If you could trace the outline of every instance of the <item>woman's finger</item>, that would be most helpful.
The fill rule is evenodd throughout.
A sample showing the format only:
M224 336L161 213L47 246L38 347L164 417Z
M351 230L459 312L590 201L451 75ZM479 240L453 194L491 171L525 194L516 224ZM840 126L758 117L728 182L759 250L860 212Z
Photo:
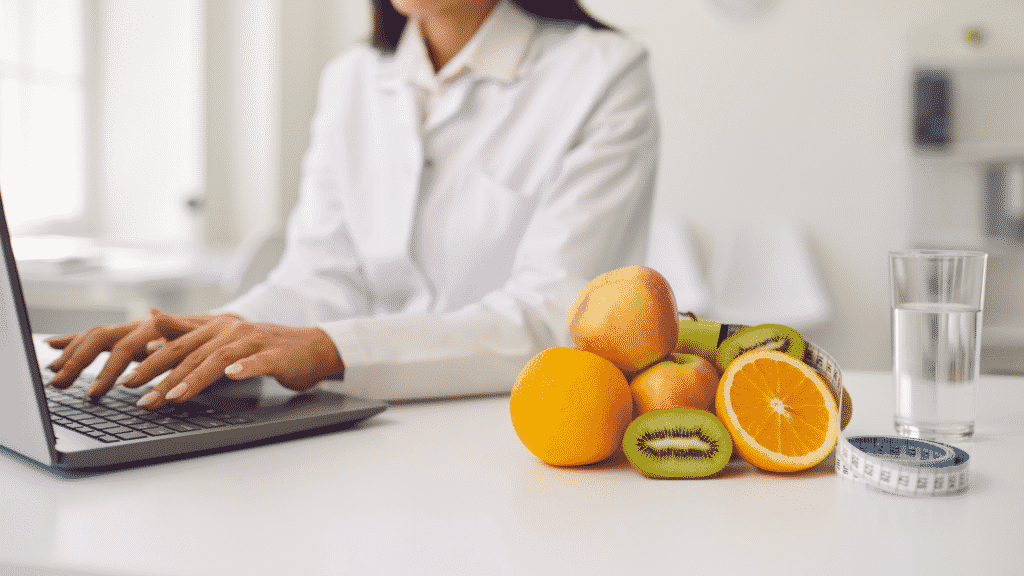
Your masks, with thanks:
M153 410L161 407L171 400L183 401L197 394L218 379L223 372L223 368L256 349L258 345L251 338L247 338L232 331L227 331L216 336L196 349L171 370L169 374L148 393L141 398L137 405L146 409ZM178 390L175 394L168 397L168 393L173 390Z
M242 337L242 339L233 341L207 354L203 361L166 392L165 396L166 400L178 402L187 401L224 375L227 367L233 365L238 361L259 351L262 344L255 339Z
M85 367L92 363L100 353L107 350L134 328L131 324L111 327L99 327L91 328L82 335L82 339L75 346L73 350L65 350L64 361L49 384L60 389L66 388L71 385Z
M283 351L278 348L274 348L261 351L246 357L241 358L225 367L222 373L234 380L239 380L273 373L277 367L283 355Z
M51 371L56 372L60 370L66 362L73 354L75 349L87 335L81 334L74 335L71 341L64 346L62 354L48 365L46 368Z
M152 323L147 321L139 324L133 331L122 338L110 348L110 354L99 374L88 391L89 397L96 398L103 396L115 385L115 381L124 371L133 360L139 355L146 343L152 339L155 332Z
M51 337L44 340L51 348L58 349L65 349L79 334L69 334L65 335Z
M150 341L146 344L146 351L151 354L157 351L167 343L167 339L165 337L161 337Z
M183 359L201 346L215 337L219 331L224 328L224 322L210 322L200 328L169 341L143 361L137 365L133 371L125 374L117 380L116 384L136 388L176 365Z

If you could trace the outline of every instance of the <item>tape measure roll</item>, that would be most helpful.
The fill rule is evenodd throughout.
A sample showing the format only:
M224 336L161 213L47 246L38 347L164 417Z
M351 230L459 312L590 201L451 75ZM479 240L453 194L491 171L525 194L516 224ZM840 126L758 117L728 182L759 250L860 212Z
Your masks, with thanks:
M967 489L969 484L968 454L958 448L942 443L913 438L864 436L847 439L840 434L836 457L836 473L845 478L865 483L871 487L895 494L910 496L934 496L958 493Z
M962 492L969 487L969 455L964 451L948 444L915 438L886 436L860 436L847 439L840 431L835 459L836 475L865 484L873 488L898 495L923 497L946 495ZM820 347L807 341L803 361L816 370L834 390L840 416L842 413L842 377L838 365L832 357ZM732 324L723 327L721 340L747 327L746 325Z

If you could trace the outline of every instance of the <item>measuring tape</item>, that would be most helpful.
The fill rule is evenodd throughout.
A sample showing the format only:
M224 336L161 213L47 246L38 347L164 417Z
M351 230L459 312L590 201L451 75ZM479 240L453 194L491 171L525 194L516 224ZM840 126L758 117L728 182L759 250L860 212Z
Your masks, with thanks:
M863 436L848 439L840 435L836 458L836 473L842 477L864 483L874 488L899 495L914 496L931 496L957 493L967 489L969 483L968 454L958 448L942 443L912 438Z
M836 474L843 478L862 483L879 490L903 496L938 496L962 492L969 487L968 453L958 448L944 443L914 438L885 436L860 436L847 439L840 431L835 460ZM842 395L841 374L837 363L826 351L807 341L803 361L815 369L836 392L839 414L842 414ZM721 340L748 326L735 324L723 326Z

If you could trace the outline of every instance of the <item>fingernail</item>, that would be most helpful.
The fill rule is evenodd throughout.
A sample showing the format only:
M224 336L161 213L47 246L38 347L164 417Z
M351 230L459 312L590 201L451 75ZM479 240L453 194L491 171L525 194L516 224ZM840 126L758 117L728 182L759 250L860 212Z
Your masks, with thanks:
M131 381L135 374L134 370L130 371L130 372L123 374L115 381L115 385L123 385Z
M168 392L165 397L169 400L175 399L184 394L187 390L188 386L184 383L180 383Z
M158 392L154 390L148 393L141 397L139 401L137 402L137 406L142 406L150 404L158 401L160 397Z
M238 363L234 363L225 368L224 373L227 375L234 375L240 373L243 369L242 365Z

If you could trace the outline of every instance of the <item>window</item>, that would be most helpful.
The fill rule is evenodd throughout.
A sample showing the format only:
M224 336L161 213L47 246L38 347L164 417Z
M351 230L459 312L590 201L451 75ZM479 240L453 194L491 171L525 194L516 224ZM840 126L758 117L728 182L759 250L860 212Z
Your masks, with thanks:
M80 220L84 217L88 190L85 152L86 148L85 9L83 0L0 0L0 187L8 223L13 231L47 230L42 225Z

